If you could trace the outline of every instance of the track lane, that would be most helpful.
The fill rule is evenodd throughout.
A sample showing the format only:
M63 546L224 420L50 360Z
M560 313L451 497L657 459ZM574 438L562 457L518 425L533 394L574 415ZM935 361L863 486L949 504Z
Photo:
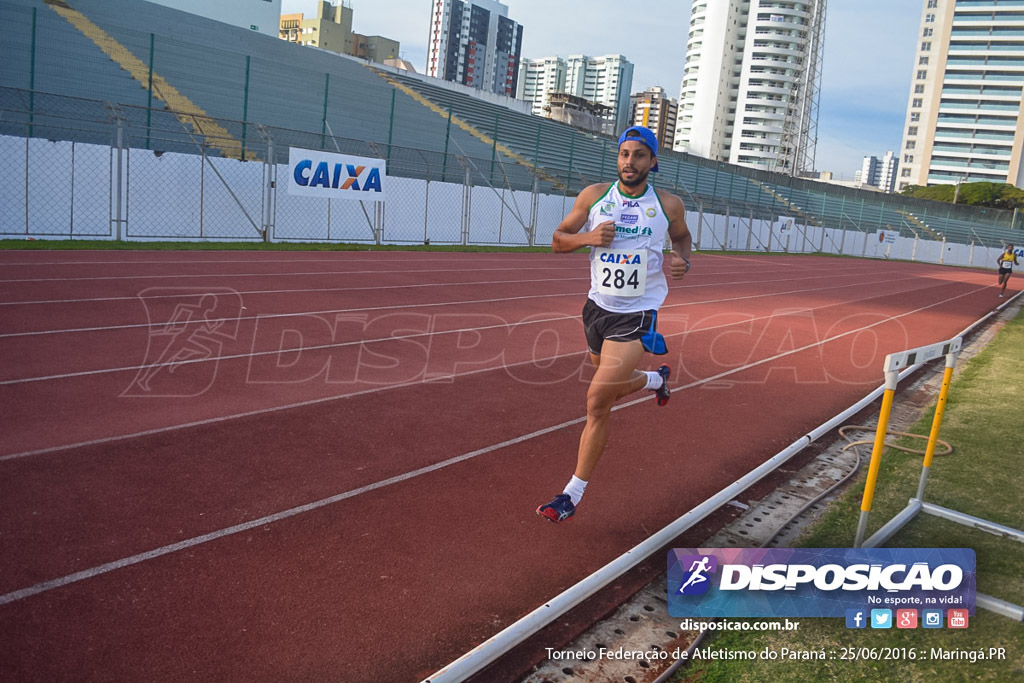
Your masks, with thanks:
M144 670L154 678L293 677L402 680L430 673L649 533L719 488L718 478L729 480L791 440L793 428L818 424L808 410L832 411L849 404L845 394L878 384L878 371L869 363L837 382L816 385L805 380L818 361L800 361L732 373L724 382L677 393L666 410L638 404L616 413L613 438L579 518L565 528L539 522L531 510L561 484L574 458L578 428L565 429L302 515L0 607L0 619L20 624L16 639L0 638L0 659L11 672L53 678L87 670L130 679ZM462 437L494 442L508 424L520 426L579 411L586 383L530 393L518 382L491 403L482 392L460 391L487 373L455 378L452 397L435 392L439 385L417 385L427 396L418 402L457 414L493 416L488 421L453 419L441 425L389 420L395 411L382 403L376 412L365 402L390 392L362 395L359 409L343 418L329 404L210 427L206 442L241 449L251 439L256 457L239 454L209 463L187 440L151 451L149 442L102 446L85 458L85 449L20 461L39 466L29 492L39 494L61 474L77 486L77 503L25 535L67 544L62 548L33 546L42 559L32 571L37 576L84 556L99 557L152 540L203 528L239 512L222 503L254 507L314 496L372 458L373 477L425 449L452 449ZM671 322L686 341L669 345L691 376L709 377L759 355L763 357L849 320L849 311L816 312L802 327L753 322L739 334L721 339L719 330L693 331L697 321L728 324L712 306ZM991 291L970 292L971 283L947 282L925 288L916 295L964 294L943 307L879 326L884 340L953 333L994 298ZM340 474L327 470L315 447L335 448L352 424L366 425L389 449L373 457L378 445L355 439ZM878 356L858 348L852 337L836 343L839 357ZM121 509L101 503L119 479L127 479ZM788 303L798 311L828 299L821 291ZM725 311L734 317L766 315L754 302ZM776 415L783 404L799 423L764 419L765 405ZM283 442L308 456L283 465L287 451L269 452ZM717 427L727 421L759 428L753 448L750 431ZM135 469L136 459L148 457L156 465L148 477ZM646 434L657 447L636 451L634 434ZM874 297L888 315L900 310L882 296ZM802 399L792 395L809 383L818 389ZM394 640L396 635L406 638L379 654L374 647ZM323 432L324 442L310 445L307 436ZM551 556L571 557L552 571ZM556 374L568 366L565 358L549 370ZM44 497L25 495L41 509ZM228 425L252 428L232 433Z
M546 306L522 307L516 316L529 324L513 325L485 310L441 317L410 315L381 318L378 326L356 319L345 324L357 337L316 348L311 344L300 344L301 353L278 354L273 342L257 356L215 356L211 362L191 363L147 376L143 365L129 365L119 372L89 371L84 375L0 385L0 404L4 405L14 427L9 433L0 456L49 448L65 443L77 443L258 410L387 389L391 385L412 383L458 372L513 366L552 355L538 352L537 344L546 345L558 355L584 349L575 313L549 312ZM684 328L672 327L706 315L701 310L721 304L713 298L708 304L668 304L663 310L663 332L681 335ZM833 307L852 301L871 299L872 288L894 292L892 283L834 286L836 292L859 291L838 300L824 300L825 305ZM304 332L324 330L333 336L340 327L322 319L307 319ZM56 410L63 417L58 430L40 430L37 426ZM731 298L734 303L764 303L765 292ZM290 336L271 326L270 340L283 342ZM357 339L361 335L384 341L368 346ZM957 286L943 281L926 281L925 287ZM822 296L823 287L811 292L800 296ZM912 290L920 286L911 281L901 286ZM395 332L407 338L387 340ZM786 302L774 301L776 307L787 308ZM438 335L437 325L449 333ZM280 329L292 329L293 320Z

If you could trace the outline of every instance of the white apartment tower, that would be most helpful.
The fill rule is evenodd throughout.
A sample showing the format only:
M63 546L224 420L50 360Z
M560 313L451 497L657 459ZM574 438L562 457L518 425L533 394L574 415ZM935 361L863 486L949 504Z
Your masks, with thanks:
M855 175L855 181L868 185L876 186L878 183L880 162L877 156L865 156L861 168Z
M633 75L633 64L622 55L614 54L595 57L583 55L570 55L566 61L566 92L613 108L616 129L624 129L629 116L629 104Z
M856 179L864 184L877 187L885 192L892 193L895 187L896 173L899 161L893 151L887 151L882 160L875 156L864 156L862 167L857 173Z
M622 55L606 55L598 57L583 55L570 55L564 60L556 56L532 60L524 60L515 97L532 102L534 114L547 115L545 108L549 102L549 95L553 92L564 93L613 108L614 129L624 129L629 119L630 111L630 96L633 74L633 64Z
M897 171L899 164L898 158L893 151L887 151L880 162L879 169L879 177L877 185L880 189L888 193L892 193L895 189L896 183Z
M1019 0L925 0L916 40L917 45L902 144L898 191L909 185L929 185L984 181L1011 184L1024 189L1024 168L1021 163L1024 132L1020 126L1024 85L1024 3Z
M508 7L496 0L432 0L426 72L429 76L508 96L515 94L521 55L522 26L508 17Z
M817 130L817 114L826 0L693 0L684 74L682 79L674 147L678 150L731 163L794 174L810 173L813 169Z
M545 116L545 108L549 105L551 92L565 92L567 64L563 59L556 57L531 60L523 60L520 70L516 93L516 98L532 103L532 114L540 116Z

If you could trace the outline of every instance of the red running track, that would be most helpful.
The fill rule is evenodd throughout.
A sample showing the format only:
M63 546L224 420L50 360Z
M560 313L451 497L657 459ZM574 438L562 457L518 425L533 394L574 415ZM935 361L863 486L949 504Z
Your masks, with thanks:
M614 413L611 441L575 520L559 527L539 519L533 509L561 489L573 468L589 373L579 315L588 285L587 257L527 254L325 253L0 252L0 398L4 427L0 453L0 678L8 680L103 679L412 680L428 675L661 528L878 385L884 353L949 338L999 304L993 273L925 265L817 257L696 255L692 274L672 287L661 316L676 391L665 409L639 394Z

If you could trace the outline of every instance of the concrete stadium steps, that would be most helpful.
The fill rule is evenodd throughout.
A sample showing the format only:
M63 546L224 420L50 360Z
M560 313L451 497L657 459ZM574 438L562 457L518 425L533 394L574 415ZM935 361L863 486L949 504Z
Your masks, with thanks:
M544 169L561 184L568 185L572 193L589 184L603 181L614 175L617 151L615 140L610 137L587 132L559 122L518 112L486 101L466 96L450 89L401 74L387 73L389 78L417 92L446 112L450 106L454 115L471 126L485 138L493 142L496 122L498 126L497 143L506 148L522 163ZM658 185L666 185L667 174L662 173Z
M943 239L943 235L938 233L911 212L900 210L899 212L913 228L922 233L935 240L940 241Z
M118 41L82 14L68 5L64 0L44 0L45 4L91 41L105 54L144 88L152 88L153 96L165 103L170 110L175 112L182 125L205 137L212 148L220 150L226 158L242 159L242 143L204 111Z
M111 126L103 102L123 105L131 144L196 154L192 129L210 134L224 156L253 158L263 147L254 122L270 129L281 162L289 145L333 149L332 132L343 152L376 156L386 154L401 175L458 182L466 176L461 155L468 157L472 183L510 184L527 190L538 175L541 191L574 194L588 184L615 177L616 139L517 111L406 75L368 67L363 61L281 41L275 38L139 0L2 0L0 21L6 30L0 45L0 87L37 90L28 103L19 101L25 94L0 91L3 132L25 136L29 109L33 108L31 136L109 144ZM663 151L659 158L661 172L651 177L653 184L679 192L690 205L764 218L786 209L822 227L897 230L904 234L997 246L1006 241L1020 241L1019 231L1010 230L1006 212L974 210L890 195L838 188ZM90 37L56 12L63 5L79 13L100 32ZM154 99L150 101L149 72L152 66ZM453 112L453 126L437 111ZM73 97L47 100L46 92ZM35 25L35 52L32 60L33 14ZM130 109L153 104L153 110Z
M147 91L116 63L98 49L95 44L52 10L43 2L24 2L6 0L0 6L0 25L4 26L5 36L0 43L0 86L38 90L76 97L108 100L121 103L145 106L148 100ZM32 35L33 13L35 17L35 59L32 63Z
M802 219L807 224L821 227L824 223L818 216L805 210L794 202L791 198L784 195L781 188L771 186L754 179L749 179L751 183L759 187L779 204L779 213L788 212ZM792 196L792 188L788 188L790 192Z
M559 181L544 169L535 165L496 140L497 130L490 136L468 122L463 120L461 115L455 115L453 104L447 109L422 95L413 88L380 69L367 65L368 69L390 85L415 100L428 110L446 121L446 126L449 130L448 122L476 138L483 144L491 147L492 157L499 153L513 162L537 174L554 187L559 187Z
M49 7L45 0L6 0L2 8L5 27L17 40L0 43L0 57L6 66L0 75L0 85L54 92L138 106L149 105L148 72L152 52L153 71L210 117L254 121L284 129L320 132L328 128L323 121L326 95L328 125L337 137L385 144L391 132L393 145L443 152L445 125L421 116L421 106L401 93L395 96L395 125L389 121L394 89L366 70L360 61L297 45L154 4L127 0L71 0L68 4L123 48L120 57L139 60L147 70L142 82ZM455 141L483 157L484 149L474 147L472 137L453 130ZM33 9L35 13L37 38L35 74L30 63ZM157 108L172 105L158 100L151 103Z

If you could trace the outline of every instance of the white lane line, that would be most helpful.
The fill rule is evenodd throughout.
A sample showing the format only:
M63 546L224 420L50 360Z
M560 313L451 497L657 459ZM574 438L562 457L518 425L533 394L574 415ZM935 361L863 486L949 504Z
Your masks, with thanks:
M241 295L300 294L322 292L350 292L439 287L471 286L547 282L559 282L577 280L589 280L589 275L579 277L501 280L405 284L357 287L303 288L295 289L257 290L233 291L233 293ZM204 293L200 292L193 295L174 294L141 296L141 294L130 296L70 299L34 300L7 302L0 302L0 306L105 302L122 301L156 300L170 298L202 297Z
M260 314L227 318L191 320L176 324L182 327L193 325L298 317L332 315L346 313L396 310L414 308L426 308L442 306L456 306L487 303L500 303L536 299L565 297L569 296L578 297L587 295L585 291L570 292L485 299L406 304L340 309L332 309L269 314ZM85 328L76 328L0 334L0 339L59 334L119 330L153 327L153 322Z
M450 458L437 463L332 496L243 523L198 536L31 586L0 595L0 606L103 574L283 520L376 490L428 474L497 450L521 443L584 422L587 418L583 416L531 432L527 434ZM835 340L950 302L986 288L982 287L899 315L839 334L821 341L788 351L678 387L676 391L693 388L788 356L818 347ZM653 394L612 407L617 411L651 400Z
M0 595L0 606L73 583L222 538L260 527L398 483L424 475L502 448L520 443L561 429L585 420L586 417L542 429L399 475L329 497L240 524L188 539L52 580Z
M438 269L402 270L389 269L379 270L341 270L306 272L238 273L211 273L189 274L113 276L16 279L0 280L0 285L14 283L63 282L95 281L118 280L204 278L261 277L280 277L334 275L401 275L411 273L452 273L452 268ZM567 271L566 263L547 266L527 266L511 265L507 267L485 268L458 268L460 272L524 271L531 270L550 270ZM725 271L718 273L707 273L711 275L730 275L735 271ZM823 267L821 270L832 270ZM864 271L870 270L864 267Z
M69 282L156 279L238 278L317 276L333 275L337 276L350 275L397 275L431 273L451 273L452 268L441 269L397 270L393 269L379 270L343 270L300 272L242 273L214 273L192 274L111 276L48 278L32 278L0 280L0 284L50 282ZM459 268L460 272L513 271L538 270L549 270L566 271L565 264L548 266L511 266L500 268Z
M190 320L179 324L184 326L212 323L231 322L266 318L299 317L313 315L323 315L408 308L495 302L570 295L578 295L579 291L562 294L549 294L490 299L356 308L303 311L273 314L261 314L228 318ZM152 322L103 326L5 333L0 334L0 339L7 338L54 334L104 331L150 327ZM751 280L726 283L708 283L689 285L677 285L670 288L676 290L759 284L784 283L820 279L824 276L808 276L796 278L789 277L776 280ZM591 280L589 276L584 277L526 280L498 281L503 283L536 282L556 282L565 283ZM383 287L339 288L340 291L350 292L363 290L406 289L417 285L396 285ZM828 274L829 280L841 277L856 277L860 272L847 275ZM128 300L138 300L142 297L122 297ZM178 295L168 295L174 298L185 298ZM202 297L202 292L191 296Z
M535 252L508 253L506 258L501 258L501 253L469 252L417 252L423 255L417 258L399 258L398 256L413 256L416 252L395 252L396 258L385 258L367 256L367 251L349 250L351 251L310 252L324 254L324 258L298 258L292 259L282 258L266 259L252 258L230 259L139 260L103 261L50 261L46 262L14 261L0 261L0 266L51 266L74 265L95 265L176 264L196 265L238 263L246 264L281 263L341 263L356 260L360 262L407 263L438 260L442 257L461 262L470 261L487 261L502 262L515 259L526 260L531 256L540 257L552 257L553 251ZM335 259L334 255L346 255L348 259Z
M520 283L539 283L562 282L570 280L590 280L590 274L571 278L546 278L531 280L501 280L435 283L416 283L408 285L382 285L378 287L322 287L276 290L249 290L236 292L241 295L252 294L303 294L313 292L351 292L432 287L459 287L479 285L506 285ZM135 301L139 299L156 299L181 298L181 294L168 294L164 295L146 296L94 297L79 299L43 299L19 301L0 301L0 306L29 306L39 304L68 303L88 303L104 301ZM843 269L829 268L820 268L825 273L817 276L824 276L834 274L838 276L848 276L865 272L874 272L873 268L858 268L852 267ZM755 272L761 275L772 275L779 272L791 272L791 269L784 268L780 270L745 270L750 273ZM699 274L704 277L720 275L735 275L735 269L718 272L703 271ZM743 283L718 283L722 286L738 285ZM806 280L811 280L815 276L810 274Z
M581 315L563 315L558 317L456 329L416 333L363 340L357 340L284 349L278 349L168 362L106 368L48 375L11 379L0 381L0 386L5 386L47 381L60 380L86 376L144 370L161 367L190 365L301 352L343 348L353 346L468 332L478 332L516 325L531 325L580 319ZM866 286L859 282L853 284L730 297L686 302L664 306L660 310L685 306L692 306L713 303L722 303L844 288ZM916 279L910 275L897 278L873 281L871 285ZM929 285L923 288L948 285L952 283L945 282L938 285ZM582 296L581 292L556 296ZM265 316L270 318L279 316Z
M582 354L582 349L539 359L532 359L515 363L505 363L498 367L488 367L431 378L418 379L402 383L370 388L348 393L276 406L146 430L39 449L0 456L0 462L75 449L81 447L98 445L185 429L315 405L440 381L449 381L457 377L467 377L482 373L534 364L540 361L547 362ZM738 325L750 324L775 317L774 313L770 315L748 318L733 322L664 335L667 339L694 333L701 333ZM831 303L805 310L815 311L877 299L877 294L857 299ZM900 291L899 293L918 292L935 286Z

